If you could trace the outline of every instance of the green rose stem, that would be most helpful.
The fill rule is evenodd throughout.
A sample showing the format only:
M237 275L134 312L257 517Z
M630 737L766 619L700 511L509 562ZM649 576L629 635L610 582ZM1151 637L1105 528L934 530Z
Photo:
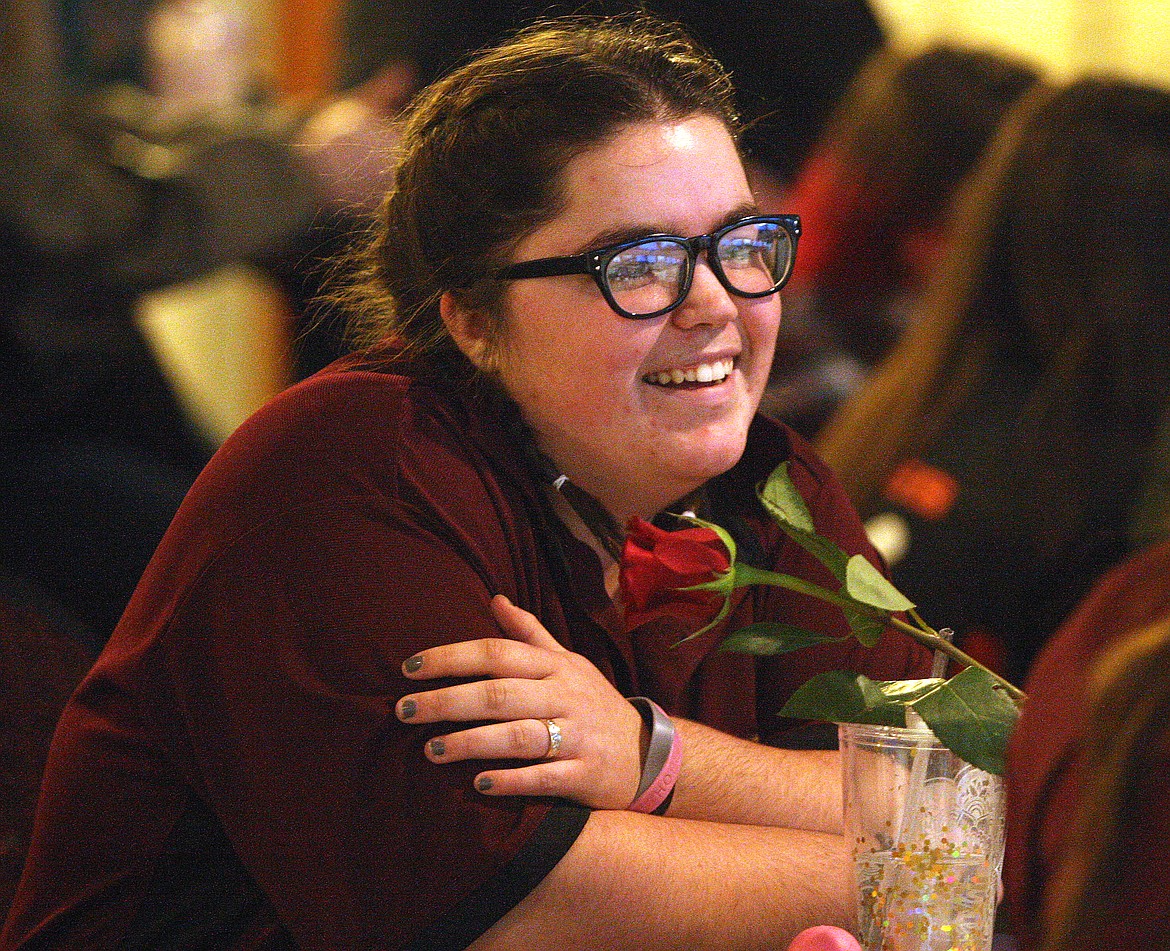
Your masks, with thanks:
M756 491L761 504L788 537L816 559L835 577L841 588L832 590L800 578L737 562L736 540L722 527L689 514L679 518L713 532L727 551L727 568L712 570L708 580L679 590L720 594L723 603L710 622L677 643L682 644L714 628L729 615L735 589L757 585L780 587L835 605L843 611L852 637L865 647L874 647L884 630L893 626L934 653L933 672L929 679L878 681L842 670L816 674L790 697L780 715L833 722L905 726L913 711L949 749L966 761L990 773L1003 775L1007 743L1027 696L1022 691L960 649L923 621L914 604L863 554L848 555L833 540L818 534L808 507L788 473L788 462L782 462ZM747 625L724 639L723 648L766 657L847 639L781 622L765 621ZM949 679L944 677L947 657L965 667Z
M917 627L897 617L891 612L831 591L815 584L796 577L755 567L744 563L737 563L726 574L731 576L730 586L734 588L762 584L781 587L811 596L849 610L856 611L872 619L885 622L904 632L917 642L934 651L941 652L961 664L984 671L1019 706L1027 699L1025 693L941 636L912 609L907 612L921 626Z

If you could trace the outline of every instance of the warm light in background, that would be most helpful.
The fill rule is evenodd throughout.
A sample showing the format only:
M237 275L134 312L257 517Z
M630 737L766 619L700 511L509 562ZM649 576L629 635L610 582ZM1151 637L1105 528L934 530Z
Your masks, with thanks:
M869 0L895 44L916 49L938 39L1012 53L1037 60L1057 79L1089 71L1112 70L1130 78L1170 87L1170 0ZM248 4L269 17L281 39L276 42L278 83L283 93L300 97L325 90L329 84L336 39L331 25L343 0L253 0Z
M1056 79L1088 72L1111 71L1129 78L1170 87L1170 0L953 0L870 0L894 43L916 49L938 39L1026 56L1040 63Z

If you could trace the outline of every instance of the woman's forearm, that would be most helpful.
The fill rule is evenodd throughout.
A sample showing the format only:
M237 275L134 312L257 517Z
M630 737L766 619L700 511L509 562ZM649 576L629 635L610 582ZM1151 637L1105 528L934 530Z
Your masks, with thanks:
M776 749L729 735L701 724L674 718L684 743L682 767L668 814L673 817L752 825L777 826L839 834L843 826L839 756L835 751L800 751Z
M818 923L853 928L852 883L845 842L841 837L817 832L651 816L619 811L594 812L574 845L542 883L473 945L474 951L537 951L686 949L690 951L783 948L802 929Z

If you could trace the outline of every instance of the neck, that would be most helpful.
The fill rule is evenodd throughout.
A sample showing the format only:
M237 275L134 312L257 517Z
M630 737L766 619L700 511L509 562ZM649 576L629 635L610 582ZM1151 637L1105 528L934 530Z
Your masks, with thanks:
M606 591L609 598L614 601L618 601L619 587L620 557L615 557L610 545L606 544L594 529L590 527L562 493L554 489L549 489L553 505L557 515L575 537L590 547L596 554L601 565Z
M566 479L580 491L586 494L606 513L623 535L630 518L637 517L649 521L682 498L687 497L697 489L693 486L679 486L675 492L666 491L654 493L643 491L641 486L633 492L615 484L591 484L584 480L577 481L569 473Z
M603 567L612 564L616 570L621 560L625 536L625 527L629 517L638 516L650 521L658 513L670 509L677 512L698 510L703 506L702 490L698 489L681 498L663 505L653 512L634 510L621 522L594 496L572 483L567 476L562 474L548 480L547 487L553 498L557 514L573 533L602 556Z

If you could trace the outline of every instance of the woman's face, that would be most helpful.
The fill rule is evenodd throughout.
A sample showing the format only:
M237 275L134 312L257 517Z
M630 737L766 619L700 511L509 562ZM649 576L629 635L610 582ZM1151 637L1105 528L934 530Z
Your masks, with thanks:
M689 295L673 312L637 322L614 313L589 275L514 280L504 296L504 333L496 348L496 371L535 433L539 446L571 480L597 497L621 521L636 513L647 517L736 464L743 451L748 427L761 398L773 356L781 309L778 294L751 300L730 295L717 280L703 254L698 261ZM702 115L679 121L639 123L623 129L602 144L573 158L563 173L565 211L521 242L513 258L514 262L572 254L655 232L688 237L708 233L756 209L733 139L719 119ZM710 382L661 382L691 370Z

